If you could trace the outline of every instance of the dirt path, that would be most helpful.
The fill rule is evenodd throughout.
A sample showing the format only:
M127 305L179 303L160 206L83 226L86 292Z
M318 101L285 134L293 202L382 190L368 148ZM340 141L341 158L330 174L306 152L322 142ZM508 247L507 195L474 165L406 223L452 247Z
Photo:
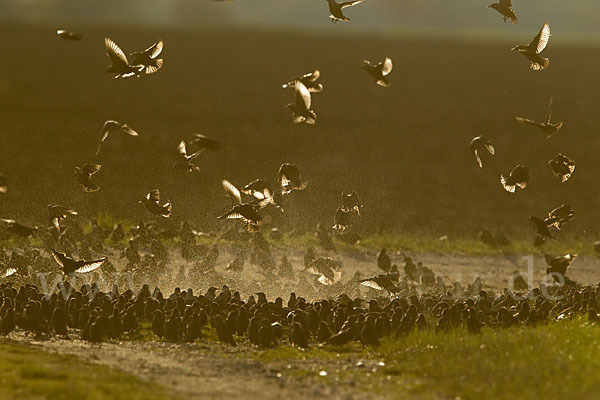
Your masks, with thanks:
M343 387L320 384L312 379L308 385L305 380L287 376L281 368L268 366L245 357L236 357L234 352L247 351L247 349L232 350L216 345L199 344L191 345L180 345L160 343L137 343L133 342L92 344L78 340L49 339L41 341L13 333L9 338L55 353L73 355L90 362L104 365L124 371L167 388L179 398L192 399L254 399L279 400L283 398L290 399L337 399L374 400L379 398L368 393L354 393Z

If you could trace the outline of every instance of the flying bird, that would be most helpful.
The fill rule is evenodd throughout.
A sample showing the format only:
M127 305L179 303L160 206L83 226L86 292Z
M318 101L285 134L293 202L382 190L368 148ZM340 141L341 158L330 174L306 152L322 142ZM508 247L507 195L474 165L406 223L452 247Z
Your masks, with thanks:
M200 171L199 167L191 163L190 161L196 158L200 154L202 153L202 150L196 152L190 155L187 154L187 150L185 141L181 141L177 148L176 158L177 162L174 168L183 170L189 173L193 171Z
M101 164L91 164L87 163L80 167L76 167L73 175L76 180L78 184L82 186L84 192L94 192L99 190L100 188L96 183L91 180L92 176L98 172L101 168Z
M522 189L526 188L530 178L529 173L529 167L525 166L518 165L517 164L507 177L502 173L500 179L502 185L505 190L511 193L515 193L517 186Z
M546 113L545 118L543 122L538 122L530 119L519 117L514 117L518 122L532 126L537 127L542 130L545 135L546 139L550 138L554 134L563 127L563 122L551 123L552 113L552 106L553 98L551 97Z
M329 10L331 14L330 17L333 23L339 21L347 22L351 20L344 15L342 10L347 7L351 7L364 1L365 0L357 0L342 2L338 4L336 0L328 0Z
M480 168L482 168L483 164L478 151L487 150L492 156L495 155L495 149L490 140L485 137L481 135L474 138L470 142L469 146L474 155L477 162Z
M387 274L382 274L372 277L360 280L360 284L373 289L380 290L385 290L389 292L387 293L394 294L400 292L400 288L398 284L399 276L398 272Z
M315 82L320 78L320 73L319 69L314 71L306 74L300 77L297 77L292 79L286 83L281 86L285 89L288 88L294 88L297 82L304 84L310 93L320 93L323 89L323 84Z
M64 219L69 215L73 216L78 214L77 212L71 209L58 205L48 205L48 218L50 223L56 228L57 232L60 232L60 222Z
M545 22L540 31L528 45L519 45L512 48L511 51L516 51L522 54L531 62L530 67L531 70L538 71L543 70L549 66L549 59L541 56L540 54L546 47L551 36L549 24Z
M577 254L568 254L563 256L555 257L545 254L544 258L548 266L546 273L547 275L552 274L555 281L559 281L559 277L554 275L558 274L564 277L568 269L576 258L577 258Z
M537 233L541 236L545 238L548 238L554 241L556 241L556 240L548 228L548 224L545 221L538 218L534 216L531 216L530 219L534 224L534 227Z
M0 274L0 278L7 278L11 276L17 272L17 269L16 269L12 267L6 267Z
M262 225L262 216L258 212L254 204L248 203L234 205L232 209L226 213L218 217L218 219L239 219L249 232L257 232L260 228L261 223Z
M350 210L343 208L345 207L340 206L336 211L334 218L334 225L332 228L338 232L343 232L353 224L352 219L352 214Z
M107 259L107 257L103 257L99 259L93 260L77 260L73 258L69 257L64 253L59 252L54 249L46 243L44 242L49 251L56 262L60 266L62 271L64 275L71 275L75 273L86 273L91 272L95 270L101 266Z
M384 87L388 87L392 84L385 78L391 73L393 66L391 58L386 57L384 61L374 64L367 60L363 60L363 64L361 68L371 75L375 80L374 82L378 85Z
M227 180L223 180L221 181L223 188L228 196L232 199L234 204L242 204L241 192L240 191L237 187Z
M80 41L85 38L85 42L89 40L82 35L82 34L75 32L62 29L58 29L56 32L59 37L66 40L73 41Z
M549 212L547 217L544 222L548 227L553 226L557 229L561 230L562 225L574 219L575 211L567 204L562 204L562 205L554 209Z
M562 183L566 182L572 175L575 170L575 161L572 159L560 153L558 153L556 157L548 162L555 177L560 178Z
M283 163L280 167L276 179L283 191L283 194L289 194L293 190L301 190L305 189L307 184L303 182L298 168L295 164L289 163Z
M342 192L341 196L342 198L342 207L341 207L344 211L351 212L356 212L356 214L360 216L360 211L363 206L356 192L355 191L348 193Z
M285 106L292 112L292 121L296 124L305 123L313 126L316 122L316 113L311 108L311 94L305 85L301 82L296 82L294 86L295 92L295 103L290 103Z
M499 12L503 17L504 22L510 20L513 24L517 24L518 20L515 12L512 7L512 0L499 0L499 2L490 4L487 8L492 8Z
M30 227L19 223L13 219L0 219L0 220L8 225L6 231L12 234L23 237L28 237L34 234L38 229L38 227Z
M2 174L0 174L0 194L6 194L8 191L8 181L6 177Z
M189 141L189 144L197 146L201 151L208 150L212 151L223 150L227 151L227 148L221 143L215 139L202 134L194 134L195 139Z
M317 258L310 263L303 271L305 271L315 275L319 275L318 281L322 284L327 286L332 285L340 281L342 274L340 270L340 264L330 258Z
M162 53L164 44L162 40L158 40L157 42L152 45L148 48L140 52L134 52L130 53L130 56L134 57L133 64L137 66L141 64L144 68L143 70L147 75L152 74L158 71L163 65L163 59L157 57Z
M105 43L106 53L112 64L105 72L115 74L114 78L116 79L120 78L139 77L146 67L143 65L130 65L126 56L122 49L112 40L109 38L105 38Z
M101 140L97 149L96 156L98 156L101 150L102 145L107 138L108 138L111 133L116 132L123 132L130 136L137 137L140 135L125 123L120 122L112 120L107 120L104 124L101 133Z
M154 189L147 194L144 199L139 201L153 214L164 217L165 218L169 218L171 214L172 210L172 205L169 200L162 204L161 205L160 198L160 193L159 189Z

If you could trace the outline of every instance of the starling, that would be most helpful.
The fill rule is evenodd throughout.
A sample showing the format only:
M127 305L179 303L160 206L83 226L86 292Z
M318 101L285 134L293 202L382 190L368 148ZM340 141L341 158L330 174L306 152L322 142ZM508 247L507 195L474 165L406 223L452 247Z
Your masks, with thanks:
M187 154L186 144L185 141L181 141L177 148L176 156L177 162L174 168L182 170L186 172L200 171L199 167L191 163L190 161L196 158L200 154L202 153L202 150L196 152L190 155Z
M320 343L324 343L328 341L331 337L333 334L326 321L320 321L316 334L317 341Z
M558 153L556 157L548 162L553 173L555 177L560 178L562 183L566 182L570 178L574 172L575 168L575 161L568 157L559 153Z
M373 289L380 290L385 290L391 294L395 294L400 292L400 288L398 285L399 273L392 273L390 274L384 274L378 275L373 277L360 280L360 284Z
M374 83L380 86L384 87L388 87L392 84L385 78L391 73L393 66L391 58L387 57L384 60L384 61L374 64L367 60L363 60L362 68L374 78Z
M574 217L575 212L570 206L566 204L562 204L562 205L552 210L548 214L548 218L546 218L544 222L548 227L553 226L559 230L560 230L562 225L566 223L571 221Z
M0 221L4 222L8 225L6 231L7 232L19 236L26 238L33 235L38 229L37 227L30 227L23 225L12 219L0 219Z
M299 322L294 322L290 328L290 344L294 345L300 348L304 349L308 348L308 335L302 326Z
M125 133L130 136L137 137L140 135L125 123L120 122L112 120L107 120L104 124L101 133L101 139L96 154L97 157L100 153L102 145L111 133L116 132L121 132Z
M508 176L501 174L500 180L503 187L506 191L511 193L515 193L517 186L522 189L526 188L530 178L529 175L529 167L525 166L517 165L513 169Z
M116 79L120 78L139 77L146 67L143 65L130 65L124 52L116 43L109 38L105 38L106 53L112 64L105 72L115 74L114 78Z
M158 57L162 52L164 44L162 40L158 40L158 41L143 51L139 52L134 52L130 53L130 56L134 57L133 64L137 66L141 64L144 68L143 70L147 75L152 74L158 71L162 67L163 63L163 59Z
M469 146L474 155L477 162L480 168L482 168L483 164L479 154L479 150L480 151L484 149L488 151L492 156L495 155L495 149L491 143L491 141L485 137L481 135L474 138L470 142Z
M92 175L96 174L101 168L101 164L85 164L80 167L76 167L73 175L77 182L82 188L84 192L97 192L100 188L96 183L91 180Z
M556 241L557 240L553 237L548 228L548 224L545 221L538 218L534 216L530 216L530 220L534 223L536 231L540 236Z
M234 205L237 204L242 204L241 193L239 189L237 187L227 180L223 180L221 181L223 188L228 196L232 199Z
M347 22L351 20L344 15L342 10L347 7L353 6L360 3L365 0L355 0L338 3L336 0L327 0L328 2L330 14L330 18L332 22L342 21Z
M499 0L499 3L493 3L487 7L492 8L499 12L503 17L504 22L510 20L513 24L517 24L517 16L515 12L512 7L512 0Z
M551 97L546 113L545 117L544 122L538 122L534 120L529 119L520 117L514 117L518 122L539 128L545 135L546 140L553 135L563 126L563 122L551 123L552 113L552 106L553 98Z
M547 275L552 274L558 274L564 277L568 269L577 256L577 254L568 254L563 256L557 257L553 257L546 254L544 257L546 262L548 265L546 272ZM556 276L553 276L556 282L560 279Z
M387 250L386 248L382 248L378 254L377 259L377 263L378 267L386 273L389 273L392 267L391 260L389 256L387 254Z
M60 232L60 224L61 220L66 218L69 215L75 215L79 214L75 211L59 205L48 205L48 218L50 223L56 228L57 232Z
M305 123L311 125L315 125L317 116L315 112L311 109L311 94L305 85L298 81L294 86L295 98L295 103L290 103L285 106L292 112L292 120L294 124Z
M300 77L294 78L281 86L285 89L288 88L295 88L296 83L300 82L307 88L310 93L320 93L323 89L323 84L315 82L320 78L320 73L319 69L314 71L306 74Z
M541 56L540 54L546 47L550 38L550 28L548 23L544 23L540 31L528 45L519 45L512 48L511 51L516 51L522 54L531 62L530 69L536 71L544 70L549 64L549 59Z
M68 320L66 309L62 306L57 306L52 313L51 322L54 330L56 334L63 336L67 336L67 318Z
M249 232L257 232L260 228L261 223L262 225L262 216L258 212L256 208L253 204L249 203L244 203L242 204L236 204L231 210L224 214L218 217L217 219L239 219Z
M339 263L330 258L317 258L310 263L308 267L303 270L315 275L319 275L318 281L324 285L332 285L340 281L342 274L340 270L339 272L340 267Z
M161 337L161 338L165 336L164 327L165 320L163 311L158 309L154 311L153 315L151 328L153 332L156 336Z
M368 315L362 328L360 332L360 340L363 346L379 346L379 340L376 329L375 324L376 315L371 314Z
M360 211L363 206L356 192L354 191L349 193L342 192L341 196L342 198L342 208L346 211L352 212L356 212L356 214L360 216Z
M298 168L295 164L291 163L283 163L280 167L276 179L277 181L282 188L284 194L289 194L293 190L302 190L306 188L307 184L303 182Z
M159 189L155 189L150 191L143 200L140 200L140 203L144 205L152 214L161 216L165 218L169 218L171 214L172 210L172 205L168 199L164 204L160 204L160 194Z
M55 250L47 244L45 244L54 259L61 268L64 275L70 275L76 273L86 273L91 272L100 267L107 259L107 257L103 257L99 259L86 261L87 260L77 260L67 256L66 254L59 252Z
M338 232L344 232L347 228L351 227L353 223L352 220L352 216L351 212L346 209L341 205L336 211L334 218L334 224L332 229Z
M57 29L56 34L61 38L70 41L80 41L85 38L85 42L89 40L82 35L82 34L75 32L62 29Z

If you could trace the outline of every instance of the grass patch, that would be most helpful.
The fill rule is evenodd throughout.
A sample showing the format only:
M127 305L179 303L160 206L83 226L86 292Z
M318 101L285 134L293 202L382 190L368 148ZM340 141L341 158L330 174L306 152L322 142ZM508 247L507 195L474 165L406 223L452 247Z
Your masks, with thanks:
M52 354L5 339L0 339L0 399L54 399L63 400L79 399L88 400L113 399L118 400L122 399L165 400L172 399L159 386L142 380L120 371L82 361L72 356L68 356Z
M331 347L315 347L306 351L288 347L252 352L250 356L263 362L283 366L282 374L297 377L307 376L331 384L346 384L359 390L376 392L390 398L409 398L427 399L450 398L472 399L561 398L597 399L600 392L600 327L589 324L584 317L530 328L517 328L502 330L484 329L481 334L472 335L461 329L446 333L437 334L430 330L420 331L404 337L383 340L379 348L367 350L356 344L345 346L344 351ZM285 364L295 365L293 369L286 370ZM327 370L327 376L318 375L321 370Z

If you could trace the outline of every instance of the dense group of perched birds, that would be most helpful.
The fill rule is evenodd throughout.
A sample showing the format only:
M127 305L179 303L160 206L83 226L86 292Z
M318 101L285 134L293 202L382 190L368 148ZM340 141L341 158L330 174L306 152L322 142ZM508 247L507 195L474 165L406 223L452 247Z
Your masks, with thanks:
M265 347L287 342L303 349L315 344L343 345L356 339L365 345L377 345L382 337L407 334L414 330L430 328L441 331L463 326L470 332L478 332L483 326L498 327L538 324L586 313L590 321L599 321L600 287L581 287L565 276L576 255L546 256L547 273L554 281L535 289L518 274L511 289L498 294L483 290L479 277L464 290L458 281L449 286L429 268L405 255L401 270L383 248L376 258L380 273L366 278L358 271L344 284L342 263L328 256L337 249L332 235L350 243L358 241L353 226L363 206L356 192L343 193L331 227L318 225L316 235L325 255L319 257L311 246L304 256L304 269L295 269L285 254L278 260L272 245L283 239L277 227L269 232L270 243L260 230L263 223L262 210L268 207L285 214L287 197L308 187L297 165L284 162L272 179L256 179L240 187L225 178L220 182L231 203L229 210L216 218L241 221L217 237L196 231L186 221L177 229L142 223L128 230L120 223L109 231L93 220L87 232L75 219L77 211L58 205L48 205L48 224L46 228L24 226L12 218L0 220L7 226L0 239L14 237L21 249L10 254L0 246L0 335L6 335L18 328L39 335L77 336L93 342L120 338L142 329L150 329L156 337L173 342L193 342L215 331L218 340L231 346L242 341ZM128 56L111 38L105 38L105 49L111 63L106 72L118 79L138 78L159 72L163 65L163 40ZM294 90L294 102L287 105L294 123L316 124L317 115L312 106L312 96L324 90L319 69L287 81L282 87ZM193 162L205 151L229 151L219 140L197 133L191 140L181 140L176 148L174 169L190 174L201 169ZM566 203L550 211L546 218L530 217L537 233L536 244L555 239L553 232L574 218L574 211ZM540 71L549 67L549 59L541 56L550 38L550 27L546 22L531 43L512 48L529 59L531 70ZM155 188L139 201L152 215L169 219L174 205ZM529 167L520 165L499 176L503 188L511 193L526 189L530 179ZM101 190L93 177L102 169L97 161L74 167L73 177L85 193ZM389 87L393 61L388 57L377 63L364 60L362 67L379 87ZM108 119L103 125L95 158L100 156L103 144L114 134L141 135L126 123ZM575 161L560 153L548 162L553 174L564 184L574 173ZM551 99L543 122L516 116L518 122L539 128L548 140L564 125L552 122ZM469 144L479 167L483 168L483 155L497 153L489 137L477 136ZM328 0L331 22L350 21L341 11L365 0L342 2ZM518 19L510 0L502 0L489 6L515 24ZM505 245L510 241L500 232L483 231L479 238L490 245ZM206 290L204 295L177 288L165 298L159 286L183 284ZM56 32L60 38L72 41L89 40L81 34L61 29ZM248 261L261 279L241 279ZM218 269L223 247L234 258L222 269ZM83 274L92 278L78 289L69 282ZM8 192L7 178L0 174L0 196ZM120 253L120 261L113 263L106 257L92 254ZM45 280L58 267L63 276L57 281ZM181 264L175 277L169 275L168 265ZM47 257L34 245L37 238L45 246ZM270 302L265 292L280 295Z

